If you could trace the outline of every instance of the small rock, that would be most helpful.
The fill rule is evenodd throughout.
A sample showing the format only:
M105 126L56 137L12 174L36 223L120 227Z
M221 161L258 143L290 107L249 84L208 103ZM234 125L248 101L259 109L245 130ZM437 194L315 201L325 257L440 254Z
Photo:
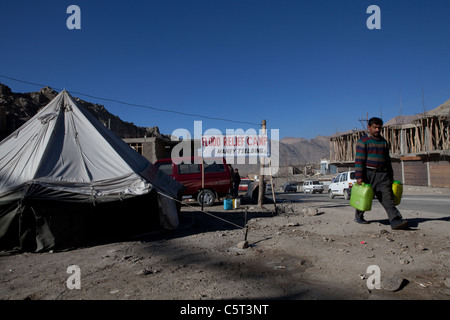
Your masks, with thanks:
M394 275L390 277L383 277L381 283L381 288L384 290L392 292L399 290L404 280L403 278L398 275Z
M144 269L139 272L138 271L138 275L146 275L155 274L160 272L160 270L155 269L155 270L148 268L146 268Z
M450 278L445 278L444 283L446 286L446 287L450 288Z
M413 257L409 256L405 256L407 257L399 258L400 264L408 264L412 262L413 261Z
M300 224L298 223L294 223L292 222L287 224L284 226L289 227L300 226Z
M318 210L317 208L307 207L305 208L303 208L303 213L309 216L314 216L318 214Z
M238 243L237 246L239 249L244 249L248 248L248 241L242 241Z

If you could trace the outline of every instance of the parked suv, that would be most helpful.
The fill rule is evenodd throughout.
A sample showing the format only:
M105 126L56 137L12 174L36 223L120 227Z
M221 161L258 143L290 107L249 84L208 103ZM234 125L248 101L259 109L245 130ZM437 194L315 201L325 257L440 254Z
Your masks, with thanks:
M349 200L351 195L351 190L352 186L356 183L355 175L355 171L346 171L348 172L343 172L337 175L335 179L334 178L331 184L330 184L328 192L331 199L333 199L336 195L343 196L347 200Z
M226 162L225 158L204 158L204 192L202 192L202 169L201 158L187 157L189 158L182 158L162 159L155 162L155 166L185 186L183 198L194 198L200 203L203 194L203 206L209 206L213 205L216 199L228 195L232 187L231 172L232 168Z
M303 192L306 193L313 193L311 194L318 193L323 193L324 189L323 185L317 180L307 180L303 182Z

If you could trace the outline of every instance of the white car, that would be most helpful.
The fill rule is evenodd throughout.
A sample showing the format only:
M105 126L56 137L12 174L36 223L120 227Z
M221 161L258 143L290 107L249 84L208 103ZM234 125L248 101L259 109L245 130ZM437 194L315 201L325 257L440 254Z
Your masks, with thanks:
M317 180L307 180L303 182L303 192L306 193L311 193L313 194L318 193L322 193L324 190L323 184L322 184Z
M346 171L348 172L343 172L337 175L336 177L329 186L328 194L332 200L335 196L344 196L345 200L349 200L351 195L351 189L354 183L356 185L355 171Z

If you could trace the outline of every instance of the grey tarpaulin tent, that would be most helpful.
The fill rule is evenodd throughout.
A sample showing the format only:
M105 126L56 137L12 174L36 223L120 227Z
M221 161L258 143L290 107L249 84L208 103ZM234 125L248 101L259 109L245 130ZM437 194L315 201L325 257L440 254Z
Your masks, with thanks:
M161 195L165 194L173 198L179 198L183 187L169 176L161 172L145 158L136 152L103 125L85 109L77 104L67 91L63 90L47 105L25 124L0 143L0 249L16 248L20 250L37 251L80 245L101 235L117 235L128 232L135 227L144 230L148 224L157 221L165 228L174 228L178 226L178 207L172 198Z

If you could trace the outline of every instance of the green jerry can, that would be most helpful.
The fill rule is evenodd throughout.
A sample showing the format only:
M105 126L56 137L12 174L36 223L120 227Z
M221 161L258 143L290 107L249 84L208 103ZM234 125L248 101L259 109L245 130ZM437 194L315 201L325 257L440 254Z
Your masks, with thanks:
M403 186L401 182L397 180L394 180L392 186L392 188L394 196L394 205L396 206L400 204L403 192Z
M362 183L361 185L355 184L352 187L351 192L350 205L356 209L362 211L370 211L372 206L372 202L374 195L373 189L371 184L366 184Z

